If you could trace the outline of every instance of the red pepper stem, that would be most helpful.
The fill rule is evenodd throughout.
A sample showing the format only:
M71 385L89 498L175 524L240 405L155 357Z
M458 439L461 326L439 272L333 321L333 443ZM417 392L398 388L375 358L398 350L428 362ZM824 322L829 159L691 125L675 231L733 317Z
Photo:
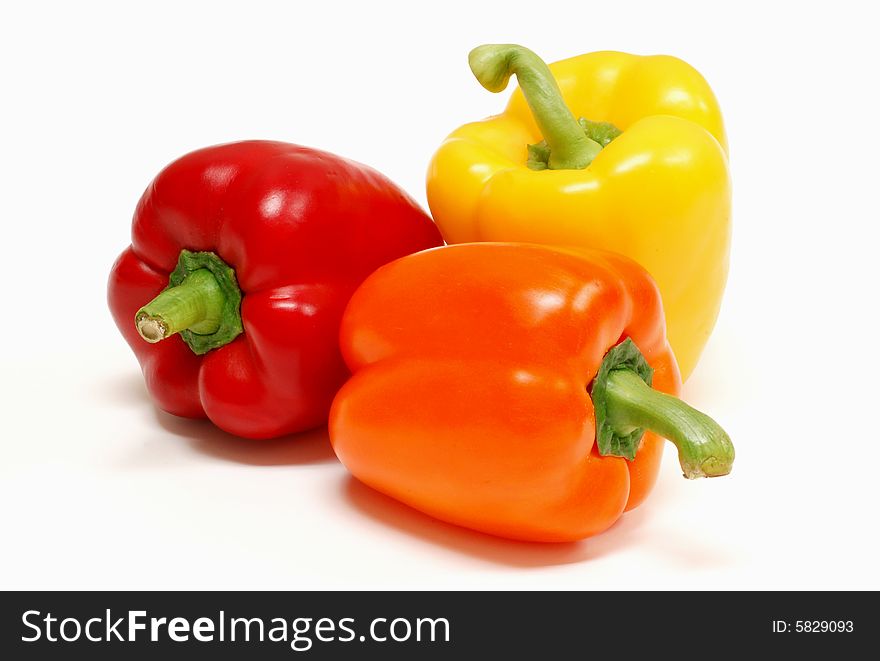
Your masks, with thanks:
M671 441L678 449L680 464L686 478L723 476L730 473L734 459L734 448L728 435L713 419L688 405L679 399L653 389L636 373L630 369L614 369L608 375L605 393L608 424L624 436L636 429L647 429Z
M139 335L148 342L154 343L168 338L177 333L186 345L198 356L231 343L243 330L241 311L242 293L237 281L234 269L213 252L193 252L183 249L178 258L178 264L169 276L168 287L154 299L137 312L135 322Z
M219 329L225 301L225 296L214 275L207 269L198 269L189 274L181 284L167 288L150 302L139 310L136 316L136 327L141 337L148 342L155 343L187 329L199 335L210 335Z

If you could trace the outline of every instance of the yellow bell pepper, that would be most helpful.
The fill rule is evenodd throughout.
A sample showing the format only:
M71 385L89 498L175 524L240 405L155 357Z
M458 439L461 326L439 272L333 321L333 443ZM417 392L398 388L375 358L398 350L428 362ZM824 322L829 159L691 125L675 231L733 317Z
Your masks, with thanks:
M728 275L731 196L726 139L718 103L704 78L685 62L670 56L638 56L617 52L591 53L547 65L530 50L514 45L486 45L473 50L469 58L472 71L483 86L496 93L503 90L514 73L520 83L503 114L460 127L447 138L432 159L427 178L428 203L447 242L514 241L599 248L625 254L643 265L657 280L666 313L669 339L685 379L690 375L714 326Z

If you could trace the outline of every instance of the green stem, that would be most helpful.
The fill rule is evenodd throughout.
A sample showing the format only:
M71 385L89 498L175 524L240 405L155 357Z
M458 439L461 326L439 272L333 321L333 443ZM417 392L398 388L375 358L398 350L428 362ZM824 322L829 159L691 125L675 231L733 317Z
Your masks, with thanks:
M734 448L727 433L711 418L677 398L653 389L636 373L628 369L615 369L609 373L606 388L607 423L619 433L628 433L637 428L649 430L669 440L677 447L681 466L687 478L723 476L730 472L734 458Z
M180 254L177 266L170 276L168 287L136 313L135 322L139 335L148 342L155 343L179 333L183 340L195 354L200 355L227 344L244 331L240 311L242 295L233 269L214 253L183 250Z
M151 343L158 342L184 330L189 330L196 334L207 335L214 333L219 329L225 297L216 279L208 269L199 269L189 274L182 284L168 288L137 312L136 319L137 329L142 338Z
M548 165L549 169L582 169L587 167L602 149L602 145L588 137L580 124L565 104L558 86L549 68L543 60L527 48L512 44L491 44L477 47L469 55L470 68L483 87L492 92L499 92L505 89L511 76L515 74L529 107L550 151Z
M689 406L679 399L651 388L653 370L632 340L628 338L607 352L591 386L591 390L596 422L596 441L600 454L624 457L632 461L635 457L645 430L649 430L671 441L678 449L680 464L686 478L723 476L730 473L734 459L734 448L726 432L711 418Z

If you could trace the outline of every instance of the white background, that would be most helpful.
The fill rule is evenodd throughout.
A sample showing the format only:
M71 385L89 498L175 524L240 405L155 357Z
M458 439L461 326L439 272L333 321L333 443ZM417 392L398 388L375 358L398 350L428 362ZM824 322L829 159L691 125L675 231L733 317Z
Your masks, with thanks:
M870 3L583 2L568 3L285 3L279 2L25 3L0 10L0 221L2 225L0 535L0 588L880 588L877 473L880 467L877 260L880 139L877 71L880 55ZM434 148L458 124L500 111L507 95L491 96L472 79L465 56L475 44L500 41L525 43L549 61L600 48L677 55L697 67L711 83L726 115L734 181L734 240L728 292L715 334L685 391L686 398L724 423L738 447L735 471L729 478L691 483L680 478L674 451L667 451L660 481L651 499L605 534L579 544L542 546L507 542L438 523L356 484L334 458L324 431L264 444L237 440L202 424L158 413L147 397L136 361L113 325L104 300L108 267L128 242L130 216L144 187L163 165L193 148L236 139L269 138L318 146L370 164L386 173L424 204L424 171Z

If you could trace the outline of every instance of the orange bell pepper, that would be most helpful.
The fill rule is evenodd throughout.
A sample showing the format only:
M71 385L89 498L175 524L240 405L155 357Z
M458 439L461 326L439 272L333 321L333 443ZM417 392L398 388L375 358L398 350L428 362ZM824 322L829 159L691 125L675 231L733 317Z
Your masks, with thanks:
M377 270L355 293L342 320L341 349L353 376L336 396L330 415L330 438L341 461L361 481L439 519L504 537L537 541L572 541L598 533L644 500L658 476L664 436L675 442L686 477L724 475L732 468L733 446L719 425L674 397L680 389L680 374L667 342L661 300L655 283L641 267L624 257L600 251L558 249L536 245L483 243L454 245L407 256Z

